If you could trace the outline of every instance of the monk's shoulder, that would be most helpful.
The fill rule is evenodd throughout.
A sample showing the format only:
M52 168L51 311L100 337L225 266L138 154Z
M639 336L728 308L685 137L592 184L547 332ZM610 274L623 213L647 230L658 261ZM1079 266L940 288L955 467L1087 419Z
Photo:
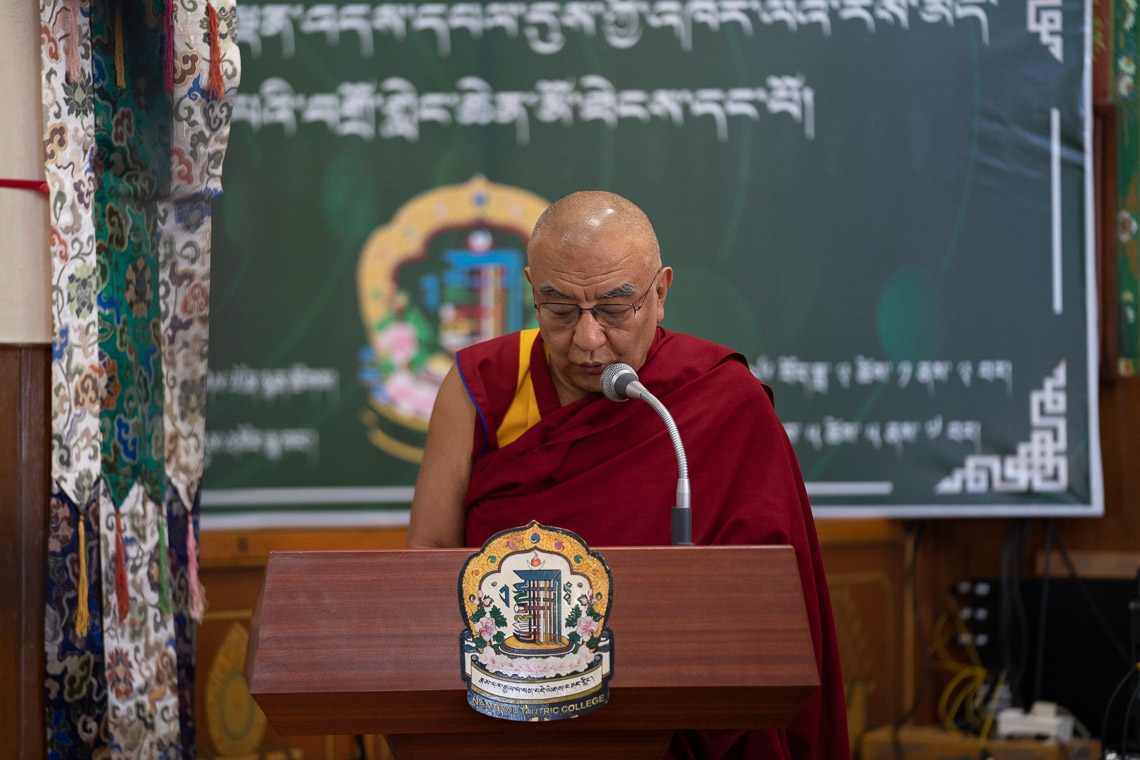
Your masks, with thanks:
M692 375L704 377L705 382L723 384L738 394L755 398L765 397L770 403L774 403L774 395L770 386L756 378L746 357L739 351L715 342L687 334L662 329L660 352L662 358L678 367L685 366Z

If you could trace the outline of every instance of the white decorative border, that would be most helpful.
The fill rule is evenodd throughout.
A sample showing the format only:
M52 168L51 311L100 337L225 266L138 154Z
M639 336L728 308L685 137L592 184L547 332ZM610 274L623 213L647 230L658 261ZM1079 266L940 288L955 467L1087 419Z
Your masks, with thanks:
M1067 453L1067 417L1066 364L1061 360L1050 376L1046 377L1042 388L1030 393L1031 432L1029 442L1018 443L1016 455L998 455L968 456L964 466L956 469L935 486L935 494L958 494L1052 492L1066 491L1070 482Z
M1031 33L1036 34L1041 42L1050 52L1058 62L1063 62L1063 42L1062 37L1063 27L1062 0L1027 0L1027 30Z

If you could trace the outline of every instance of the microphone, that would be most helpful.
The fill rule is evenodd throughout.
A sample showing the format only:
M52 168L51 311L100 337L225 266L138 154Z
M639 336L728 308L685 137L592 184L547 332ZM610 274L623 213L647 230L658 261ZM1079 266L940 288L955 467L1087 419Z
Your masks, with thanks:
M611 400L617 402L625 401L629 398L642 398L642 394L648 394L647 388L639 382L636 372L627 364L615 363L606 367L601 377L602 390L605 396Z
M678 464L678 479L676 493L676 504L672 510L672 545L692 545L690 492L687 460L676 424L666 408L638 379L636 372L628 364L616 363L606 367L601 376L602 393L610 400L620 403L632 397L644 401L654 409L664 422L673 445Z

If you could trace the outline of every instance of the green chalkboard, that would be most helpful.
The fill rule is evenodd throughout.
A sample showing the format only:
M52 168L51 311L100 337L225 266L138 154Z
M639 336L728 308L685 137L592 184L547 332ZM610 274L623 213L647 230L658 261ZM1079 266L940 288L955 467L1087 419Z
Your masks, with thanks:
M409 501L433 393L457 346L533 323L521 270L526 234L544 203L578 189L608 189L628 197L647 210L675 276L664 325L735 347L775 391L777 409L793 441L817 514L918 516L1101 513L1103 502L1097 437L1089 83L1090 8L1076 0L612 0L608 2L239 4L238 26L243 67L214 229L207 466L202 511L208 523L401 521Z

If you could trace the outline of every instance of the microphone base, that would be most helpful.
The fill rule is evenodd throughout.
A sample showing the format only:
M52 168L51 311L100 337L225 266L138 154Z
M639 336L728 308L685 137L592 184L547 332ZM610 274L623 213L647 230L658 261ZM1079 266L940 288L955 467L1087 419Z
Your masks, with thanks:
M672 545L677 546L690 546L694 545L692 540L691 517L691 509L686 507L672 507Z

